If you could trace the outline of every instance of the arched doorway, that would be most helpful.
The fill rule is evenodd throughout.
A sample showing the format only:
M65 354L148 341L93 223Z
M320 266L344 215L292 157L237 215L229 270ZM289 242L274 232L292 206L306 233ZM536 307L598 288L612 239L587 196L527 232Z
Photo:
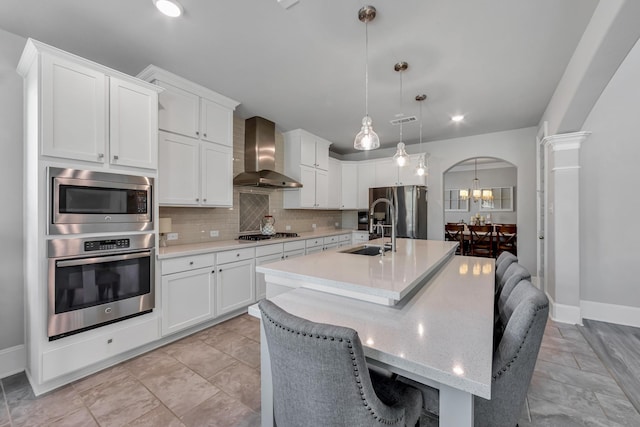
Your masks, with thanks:
M444 172L443 177L443 213L444 223L461 222L467 224L471 223L473 216L475 222L488 222L496 224L517 224L516 198L517 194L517 168L511 163L494 157L477 157L460 161ZM477 179L481 197L473 197L474 179Z

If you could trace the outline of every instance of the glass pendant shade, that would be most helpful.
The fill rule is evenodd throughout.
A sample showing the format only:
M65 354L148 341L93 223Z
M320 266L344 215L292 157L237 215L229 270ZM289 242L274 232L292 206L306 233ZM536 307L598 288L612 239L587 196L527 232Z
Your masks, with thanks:
M403 142L399 142L397 146L397 150L393 158L397 165L398 166L402 167L408 164L409 164L409 157L405 150L405 145Z
M468 189L460 189L459 194L460 200L467 200L469 197L469 193Z
M375 132L372 127L372 120L368 115L363 118L362 122L362 126L360 132L356 136L354 140L354 148L358 150L369 150L376 149L380 147L380 143L378 135Z
M493 196L492 191L491 189L483 189L482 191L482 195L481 197L483 201L489 201L493 200Z
M420 155L419 162L417 167L416 168L415 172L417 176L424 176L428 174L428 170L426 164L425 166L425 162L424 155Z
M476 201L480 200L482 195L481 190L479 187L479 179L475 178L472 183L472 196Z

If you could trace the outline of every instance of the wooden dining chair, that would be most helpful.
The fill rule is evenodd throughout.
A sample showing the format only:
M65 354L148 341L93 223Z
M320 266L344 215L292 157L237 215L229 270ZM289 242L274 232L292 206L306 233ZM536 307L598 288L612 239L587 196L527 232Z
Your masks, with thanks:
M504 251L507 251L517 256L517 226L514 224L502 224L496 227L496 244L497 254L498 254Z
M466 253L464 246L464 224L460 223L445 223L445 241L456 241L460 244L456 250L456 255L465 255Z
M469 225L470 237L470 256L476 256L493 257L494 252L493 249L493 227L489 225Z

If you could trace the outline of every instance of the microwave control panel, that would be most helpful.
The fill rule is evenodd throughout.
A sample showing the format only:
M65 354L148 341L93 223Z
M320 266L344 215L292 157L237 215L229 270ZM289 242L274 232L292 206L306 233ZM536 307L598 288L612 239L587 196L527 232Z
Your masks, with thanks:
M130 239L126 238L124 239L114 239L106 240L88 241L84 242L84 250L88 252L89 251L101 251L105 250L126 249L130 247Z

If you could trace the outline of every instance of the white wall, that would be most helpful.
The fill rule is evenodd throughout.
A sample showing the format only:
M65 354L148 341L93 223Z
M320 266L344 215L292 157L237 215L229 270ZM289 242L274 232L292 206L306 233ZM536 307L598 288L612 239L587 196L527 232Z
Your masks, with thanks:
M638 273L638 262L640 258L640 237L637 214L640 210L639 190L640 186L640 143L638 121L640 110L640 42L637 42L604 91L586 120L582 130L593 132L581 148L580 190L581 276L581 300L640 308L640 281Z
M23 255L22 230L23 200L22 196L23 152L22 78L16 73L16 66L27 40L0 29L0 145L1 149L0 162L0 182L2 182L2 207L0 211L0 233L2 240L0 247L0 264L2 296L0 300L0 351L24 344L23 307Z

